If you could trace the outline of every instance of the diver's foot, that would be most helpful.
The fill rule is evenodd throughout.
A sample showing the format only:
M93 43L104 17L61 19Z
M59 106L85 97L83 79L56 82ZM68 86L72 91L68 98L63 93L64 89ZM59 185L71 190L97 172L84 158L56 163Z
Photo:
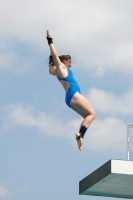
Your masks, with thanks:
M83 139L84 138L80 137L80 133L77 133L76 136L76 138L79 150L81 151L82 149L83 143Z

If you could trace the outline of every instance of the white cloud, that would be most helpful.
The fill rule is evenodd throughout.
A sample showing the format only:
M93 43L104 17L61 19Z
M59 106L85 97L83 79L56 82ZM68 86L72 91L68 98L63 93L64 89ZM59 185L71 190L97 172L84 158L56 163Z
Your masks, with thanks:
M85 147L91 149L95 150L100 149L110 148L122 150L124 146L125 148L127 143L126 138L126 125L123 121L116 118L110 117L107 118L103 120L94 120L94 121L88 130L85 137Z
M131 89L125 93L120 95L116 95L110 92L106 92L106 91L95 88L91 88L87 95L88 100L92 103L95 110L104 113L109 113L110 115L123 114L123 115L132 114L133 112L133 89Z
M10 195L13 196L17 195L15 194L21 194L19 195L25 194L29 191L28 190L27 186L22 186L20 187L16 178L14 177L7 177L9 178L0 179L0 199L1 197L5 198ZM7 187L3 186L4 185L8 185L8 190Z
M24 126L32 128L36 128L39 133L46 134L50 136L59 137L66 137L70 138L76 145L75 139L75 135L78 130L79 127L82 120L80 119L71 120L71 121L65 124L59 119L55 117L48 115L47 116L44 112L36 111L30 106L24 107L20 104L10 104L12 105L8 105L1 109L5 115L4 120L4 128L9 128L19 126ZM108 117L103 120L95 119L94 121L88 130L85 137L85 148L94 149L106 148L113 145L113 148L117 149L121 149L122 148L124 143L126 143L125 139L125 135L126 125L123 121L116 118Z
M88 129L85 135L84 142L84 147L82 148L86 148L92 150L108 149L110 148L114 150L124 151L123 150L123 148L126 149L127 141L126 123L122 120L112 117L108 117L102 120L98 119L96 119L94 120ZM71 130L77 130L77 124L78 126L81 122L81 120L74 120L71 122L74 126L75 127ZM74 145L76 144L74 140L73 141ZM73 133L72 134L73 136Z
M133 33L133 26L131 26L133 19L132 13L133 1L131 0L108 0L110 1L102 0L88 0L78 1L74 0L72 1L58 0L54 2L51 0L41 0L25 1L19 2L16 0L8 1L10 0L1 0L0 15L1 22L0 33L0 37L4 40L7 38L16 38L19 40L28 44L33 44L31 48L37 50L44 52L44 50L48 50L47 44L45 38L45 30L48 29L50 30L59 54L65 52L75 55L76 59L82 64L82 68L93 69L95 70L95 75L99 76L103 75L105 70L110 69L115 70L117 69L125 73L133 73L133 41L132 37Z
M5 116L4 119L5 120L4 124L4 128L5 130L10 128L11 127L22 126L26 126L32 128L36 128L41 132L45 134L59 136L64 136L64 131L61 130L65 130L66 133L68 130L72 130L73 125L71 122L67 124L63 124L61 119L58 119L52 116L48 115L47 116L44 112L36 111L29 105L28 106L24 108L22 105L23 104L11 104L6 106L5 106L1 109L5 115L3 114ZM70 133L71 131L69 131L69 134L66 134L70 136Z
M33 66L33 65L32 61L28 58L21 55L17 52L16 53L13 49L13 44L6 44L5 46L4 42L1 42L0 45L0 69L2 70L6 70L21 74L24 73L25 73L30 70Z
M9 193L8 189L1 185L0 186L0 197L3 198L7 197Z

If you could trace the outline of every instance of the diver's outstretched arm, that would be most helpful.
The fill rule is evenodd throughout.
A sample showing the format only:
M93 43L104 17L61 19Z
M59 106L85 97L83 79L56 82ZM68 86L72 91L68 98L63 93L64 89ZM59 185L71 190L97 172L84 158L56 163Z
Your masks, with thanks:
M55 48L53 44L53 42L48 30L47 31L46 35L47 37L48 42L50 50L50 51L54 59L55 64L57 68L61 65L62 65L62 63L59 58Z

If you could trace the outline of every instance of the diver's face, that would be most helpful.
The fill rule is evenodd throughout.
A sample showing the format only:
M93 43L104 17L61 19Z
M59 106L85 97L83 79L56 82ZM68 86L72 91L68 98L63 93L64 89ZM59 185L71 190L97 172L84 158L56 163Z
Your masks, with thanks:
M62 63L64 63L66 67L70 68L71 66L71 59L67 59L69 60L64 60L64 62Z

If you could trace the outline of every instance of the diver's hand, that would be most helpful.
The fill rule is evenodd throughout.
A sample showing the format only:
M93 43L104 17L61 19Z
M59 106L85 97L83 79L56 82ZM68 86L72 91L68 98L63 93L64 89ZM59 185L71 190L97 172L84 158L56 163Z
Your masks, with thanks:
M47 38L51 38L51 37L48 30L46 32L46 36Z

